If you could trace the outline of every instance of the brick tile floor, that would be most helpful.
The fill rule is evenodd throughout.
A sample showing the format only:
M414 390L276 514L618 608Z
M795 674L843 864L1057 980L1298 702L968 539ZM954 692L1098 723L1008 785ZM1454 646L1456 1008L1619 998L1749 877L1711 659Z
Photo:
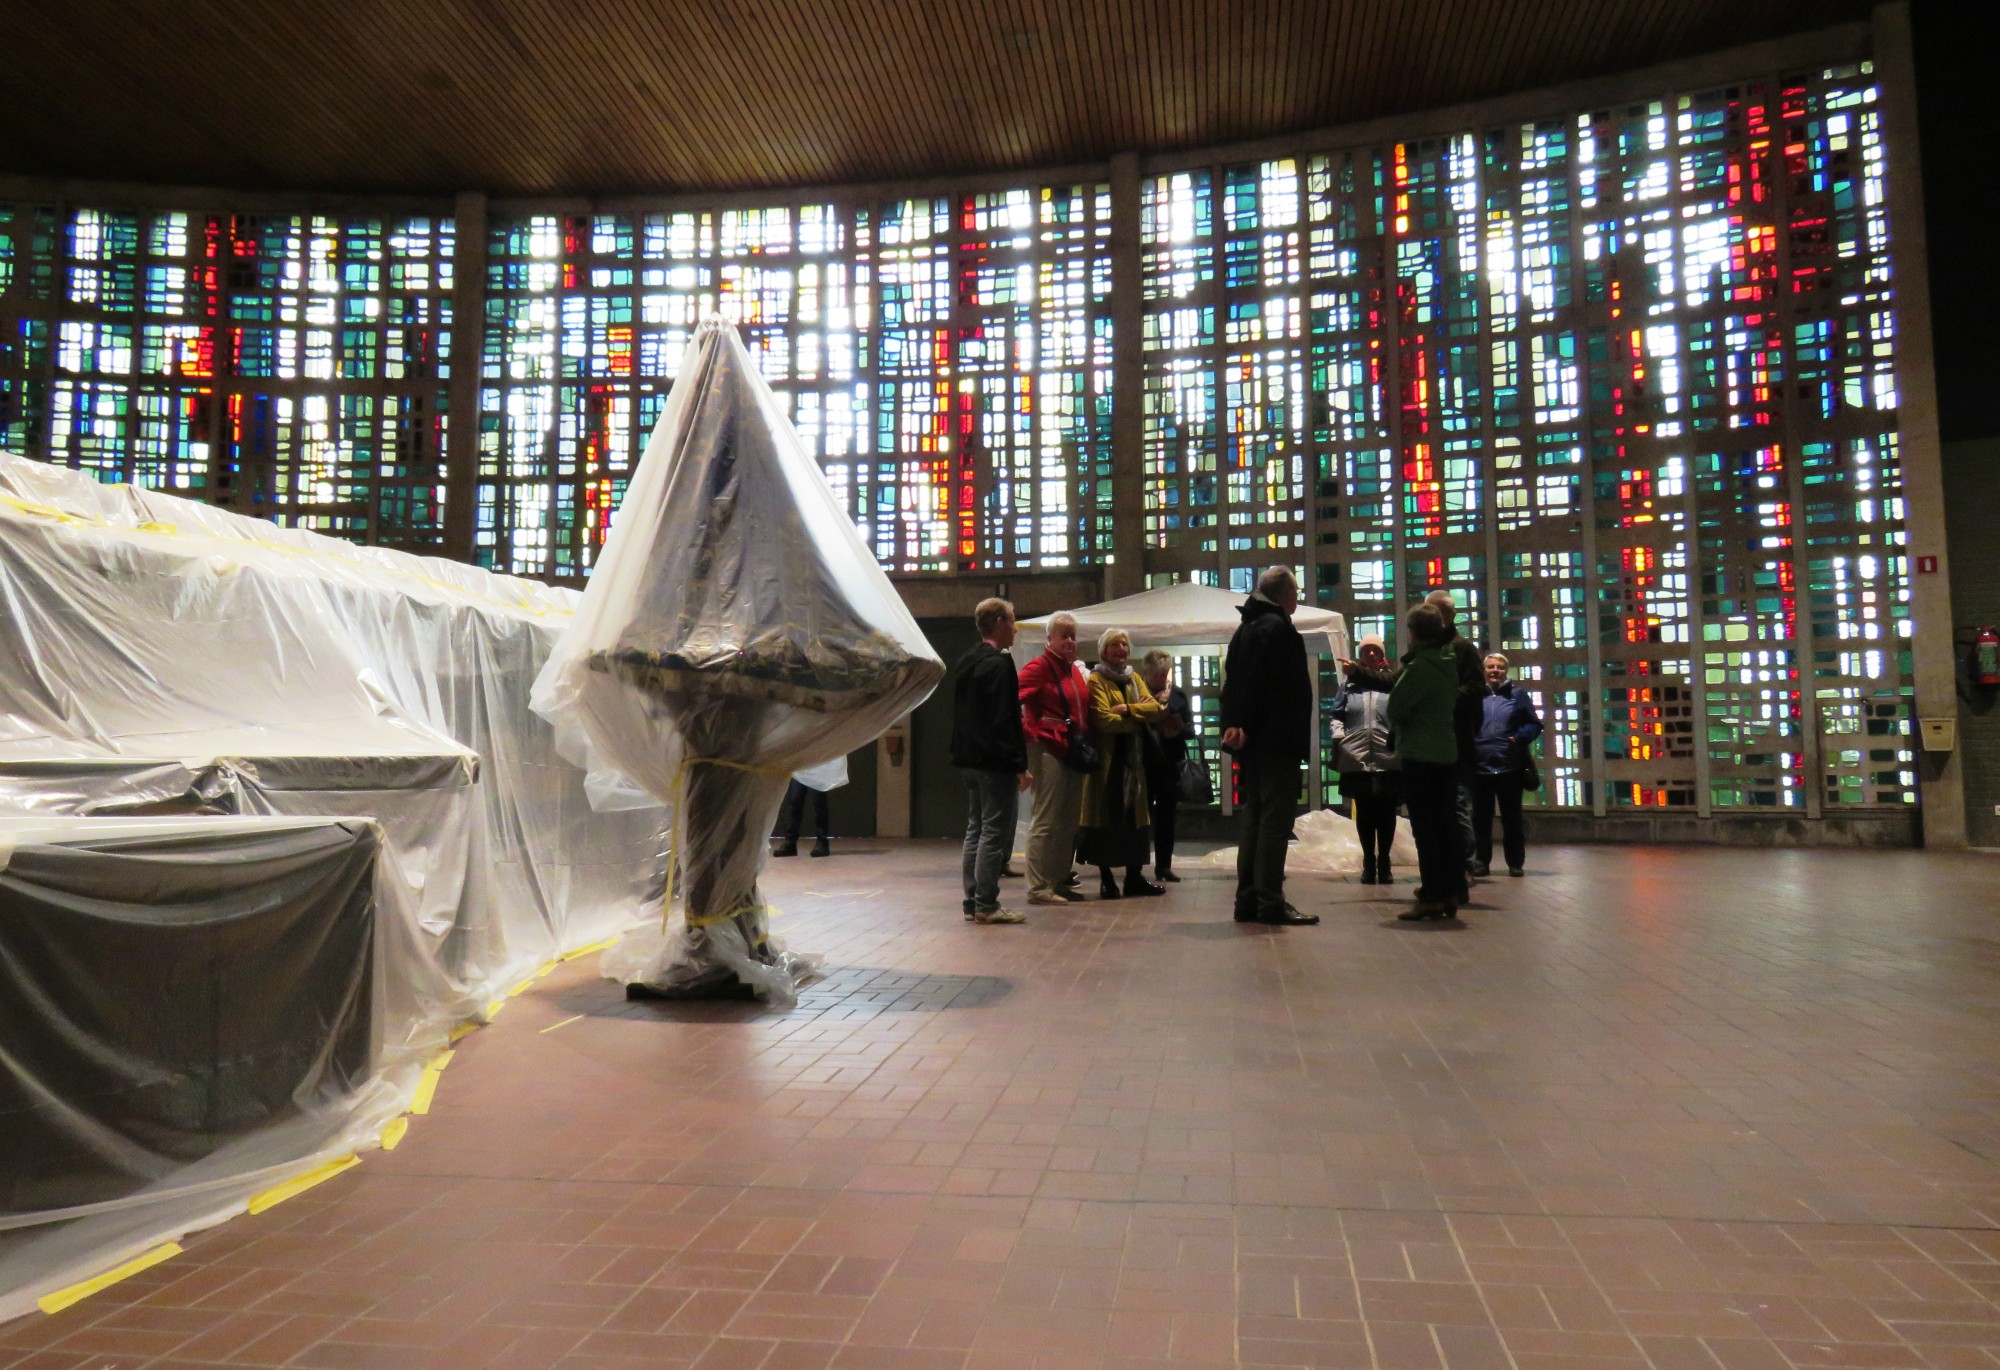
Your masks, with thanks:
M0 1326L0 1365L46 1370L231 1366L533 1370L1112 1370L1127 1367L1331 1367L1335 1370L2000 1370L2000 861L1980 855L1577 848L1531 852L1528 879L1487 881L1462 925L1399 925L1388 892L1327 879L1294 880L1294 902L1326 916L1321 928L1245 928L1228 919L1231 881L1191 863L1169 898L1033 910L1025 927L975 927L957 916L956 851L943 843L853 843L832 860L773 863L781 934L827 961L797 1011L629 1003L584 960L564 967L469 1039L401 1147L269 1212L196 1235L185 1254L64 1312Z

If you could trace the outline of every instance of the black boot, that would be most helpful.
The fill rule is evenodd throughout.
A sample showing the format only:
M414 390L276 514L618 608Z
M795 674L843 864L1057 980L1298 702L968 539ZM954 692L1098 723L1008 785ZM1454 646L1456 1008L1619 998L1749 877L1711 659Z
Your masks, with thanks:
M775 857L795 857L797 853L796 839L782 839L772 854Z
M1157 896L1166 894L1165 886L1147 881L1140 870L1135 867L1127 870L1122 893L1127 897Z
M830 839L822 835L816 841L809 854L812 857L825 857L830 856Z
M1116 899L1121 897L1119 887L1108 868L1100 868L1100 899Z
M1362 871L1358 881L1364 885L1373 885L1377 883L1377 867L1373 856L1365 856Z

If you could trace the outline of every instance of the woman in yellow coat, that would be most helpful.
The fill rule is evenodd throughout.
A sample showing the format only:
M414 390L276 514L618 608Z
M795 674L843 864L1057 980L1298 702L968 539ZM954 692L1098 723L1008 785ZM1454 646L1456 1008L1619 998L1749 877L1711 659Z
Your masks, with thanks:
M1166 887L1145 880L1142 869L1150 855L1151 833L1143 748L1150 735L1146 723L1164 713L1164 704L1153 696L1129 663L1131 644L1126 631L1112 628L1099 637L1099 662L1089 676L1089 711L1091 731L1099 751L1097 767L1084 780L1077 848L1079 860L1099 867L1101 898L1121 897L1111 869L1125 867L1124 896L1163 895Z

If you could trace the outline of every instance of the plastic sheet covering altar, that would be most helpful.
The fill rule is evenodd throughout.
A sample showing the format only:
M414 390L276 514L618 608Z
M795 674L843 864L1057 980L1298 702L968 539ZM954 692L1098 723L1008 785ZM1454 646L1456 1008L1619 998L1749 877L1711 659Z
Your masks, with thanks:
M384 970L376 996L381 1071L428 1058L450 1032L556 956L607 939L656 914L666 813L611 777L594 778L559 755L551 727L528 709L528 689L574 609L576 594L435 559L358 546L0 453L0 814L27 818L216 815L359 817L379 826L376 940ZM131 1230L163 1241L218 1214L163 1200ZM13 1291L0 1284L0 1316L19 1309Z
M769 832L791 773L830 761L866 743L928 696L944 670L758 371L732 326L713 318L700 326L622 503L575 619L535 684L534 708L578 729L592 765L609 765L676 809L674 918L655 933L630 938L604 960L606 974L661 994L700 994L743 984L775 1004L789 1005L804 967L768 936L768 911L756 890Z
M307 1161L352 1153L403 1108L420 1063L384 1045L384 984L390 969L378 922L379 828L367 819L181 818L0 820L0 1317L27 1310L34 1296L137 1242L156 1242L164 1214L196 1219L227 1214Z

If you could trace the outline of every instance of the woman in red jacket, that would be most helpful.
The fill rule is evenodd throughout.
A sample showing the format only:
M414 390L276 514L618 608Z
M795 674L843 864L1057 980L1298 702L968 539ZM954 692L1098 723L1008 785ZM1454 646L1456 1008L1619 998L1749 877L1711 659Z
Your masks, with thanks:
M1076 622L1070 614L1059 613L1050 620L1046 650L1019 671L1019 689L1033 791L1027 856L1030 904L1045 905L1078 902L1081 898L1069 886L1084 776L1065 765L1071 735L1088 726L1087 680L1077 663Z

